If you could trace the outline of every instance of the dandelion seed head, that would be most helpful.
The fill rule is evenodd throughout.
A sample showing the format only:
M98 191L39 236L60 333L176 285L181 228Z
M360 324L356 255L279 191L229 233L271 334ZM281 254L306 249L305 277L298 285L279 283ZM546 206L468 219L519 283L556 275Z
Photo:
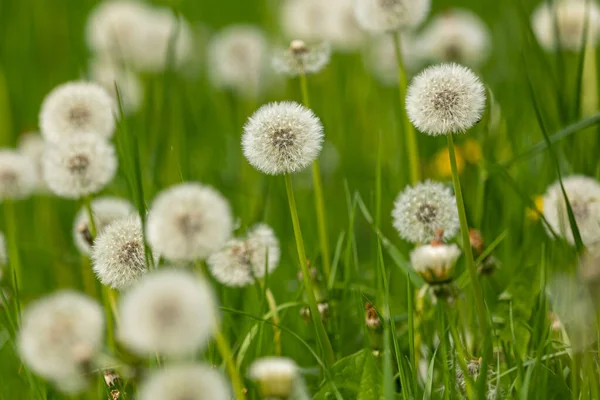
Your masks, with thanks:
M22 322L18 338L18 348L24 362L36 373L50 380L59 381L83 373L82 366L90 361L102 344L104 332L103 312L100 306L89 297L67 290L57 292L32 303L24 310Z
M264 357L253 362L249 370L249 376L258 383L262 395L266 398L288 398L291 394L298 376L298 366L292 359L281 357Z
M160 193L153 202L148 215L147 226L147 238L153 249L167 259L175 261L192 261L200 259L204 259L221 248L231 236L233 228L233 219L228 201L216 190L210 187L194 183L184 183L169 188Z
M48 144L42 160L44 178L50 190L59 196L67 198L79 198L100 191L114 178L117 168L117 160L114 147L102 137L92 133L81 133L76 135L65 138L59 142Z
M294 172L307 167L317 158L321 150L324 136L321 122L312 111L295 102L275 102L263 106L252 115L244 127L244 134L242 138L243 153L253 167L267 174L274 175Z
M451 279L455 265L461 253L460 248L455 244L437 244L435 245L429 244L417 247L410 253L411 264L415 271L425 279L428 283L433 284L447 281Z
M422 132L433 136L464 132L472 127L480 120L484 110L486 101L485 88L478 78L469 68L456 64L441 64L426 69L413 79L408 89L406 100L406 110L413 125Z
M426 181L407 188L399 194L394 204L394 208L392 213L394 226L398 231L401 237L410 242L417 243L426 243L434 239L437 231L442 229L444 239L450 239L455 236L459 228L458 212L455 198L450 189L438 182Z
M356 18L359 23L364 29L373 33L381 33L402 30L409 30L418 26L424 21L430 10L431 0L355 0L355 12Z
M268 270L269 275L278 265L280 257L279 242L272 228L265 224L258 224L251 229L246 238L229 240L225 247L208 258L209 269L218 282L228 286L239 287L248 285L253 283L255 278L262 279Z
M106 59L96 59L90 63L89 68L91 79L100 85L111 95L115 109L115 114L119 112L117 92L115 86L117 84L121 100L124 113L129 114L134 113L140 108L144 96L142 84L139 78L130 70L120 66L116 62Z
M319 72L329 63L331 55L331 45L327 42L321 42L312 44L308 44L301 40L293 40L287 49L278 49L273 52L272 63L273 68L276 72L290 76L296 76L302 74L313 74Z
M34 162L29 158L12 149L0 148L0 201L4 199L12 199L16 200L28 197L34 190L36 186L37 178Z
M207 366L196 364L182 364L184 365L169 366L151 373L142 383L138 391L138 396L140 400L152 400L156 399L167 400L209 399L212 400L229 400L231 396L229 385L223 374Z
M211 288L205 281L182 269L163 269L146 275L122 297L119 308L121 319L118 334L119 339L127 348L140 355L148 355L156 353L172 356L180 356L192 354L203 346L211 336L218 319L215 300Z

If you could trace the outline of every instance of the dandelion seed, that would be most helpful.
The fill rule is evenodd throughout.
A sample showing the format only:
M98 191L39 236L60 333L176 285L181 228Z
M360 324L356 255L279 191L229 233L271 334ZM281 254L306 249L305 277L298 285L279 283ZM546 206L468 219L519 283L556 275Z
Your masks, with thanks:
M114 177L117 169L117 160L114 147L102 137L91 133L81 133L64 139L60 142L54 143L49 143L42 160L44 178L51 191L62 197L69 198L78 198L101 191Z
M123 67L118 66L114 61L97 59L90 63L89 68L91 79L103 87L112 96L115 109L115 113L119 114L118 100L117 91L115 85L117 86L120 94L124 113L128 114L135 113L140 107L144 97L142 84L139 78L131 71Z
M121 320L118 333L119 340L128 348L139 355L148 355L156 353L172 356L180 356L192 354L203 346L211 336L218 319L215 300L211 289L206 282L183 270L163 269L145 276L122 297L119 309Z
M394 40L389 35L385 35L372 40L372 42L368 49L365 59L366 66L380 83L387 86L394 86L398 85L398 67L395 44ZM402 35L401 42L402 43L401 50L405 68L409 71L414 71L420 68L423 61L422 51L417 40L411 35L407 33Z
M450 189L438 182L427 181L405 189L396 199L392 215L394 219L393 225L398 231L401 237L410 242L417 243L426 243L434 239L438 230L443 230L443 237L447 240L455 236L459 228L458 212L455 198Z
M324 135L322 124L312 111L294 102L280 102L264 105L252 115L244 127L244 134L242 138L242 146L244 154L252 166L265 173L272 175L283 174L297 171L307 167L317 158L321 150Z
M222 400L229 400L231 395L229 384L221 373L207 366L196 364L187 364L182 365L170 366L151 373L143 382L138 391L138 398L141 400L152 400L156 399L167 400L199 399Z
M47 141L59 142L68 137L82 133L89 132L109 139L113 135L115 128L115 121L114 114L115 104L107 91L97 83L83 82L69 82L58 86L49 93L44 100L41 107L39 119L41 133Z
M294 387L298 378L298 367L292 359L280 357L266 357L254 361L249 370L249 376L258 383L261 395L265 398L280 398L284 399L289 398L294 391Z
M0 148L0 202L4 199L11 199L16 200L26 198L34 191L37 179L34 163L27 157L13 150Z
M429 284L434 284L447 283L453 279L454 268L459 257L462 252L456 244L450 244L436 243L420 246L414 249L410 254L411 265L420 276Z
M219 192L210 187L193 183L184 183L172 187L159 194L152 203L148 216L147 225L147 234L148 240L153 249L167 259L177 261L192 261L205 258L222 248L231 235L233 228L233 220L228 202Z
M24 311L21 328L19 332L18 343L19 351L24 362L36 373L48 379L55 381L65 381L86 372L87 367L102 344L104 328L103 312L100 306L89 297L70 291L61 291L36 301L28 306Z
M413 79L408 89L406 100L406 109L409 117L414 126L422 132L433 136L463 132L471 128L480 120L485 107L485 88L476 75L469 69L457 64L441 64L426 69Z
M331 55L331 45L327 42L323 42L312 44L307 44L300 40L294 40L287 49L280 49L275 51L272 60L272 65L275 71L291 76L295 76L303 74L313 74L319 72L329 63Z
M424 21L430 10L431 0L355 0L355 12L357 20L362 27L366 30L375 33L391 32L401 30L408 30L416 27Z

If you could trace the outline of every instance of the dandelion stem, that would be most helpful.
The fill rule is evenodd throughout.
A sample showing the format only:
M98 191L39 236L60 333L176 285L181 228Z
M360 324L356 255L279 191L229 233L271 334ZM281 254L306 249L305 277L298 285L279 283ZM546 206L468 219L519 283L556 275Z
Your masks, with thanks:
M215 340L219 351L225 363L233 388L236 400L244 400L246 397L244 393L244 386L239 372L236 368L231 349L225 337L217 327L215 330Z
M4 208L5 224L8 253L8 262L11 267L14 282L13 282L15 293L18 293L20 284L22 277L22 267L20 259L20 254L18 249L17 226L15 216L16 211L14 202L10 199L6 199L4 202Z
M97 229L94 217L93 216L93 212L91 204L91 197L89 196L85 196L82 200L87 211L89 222L89 227L88 227L91 235L94 240L97 235Z
M407 77L403 61L400 34L396 32L392 34L394 45L397 64L398 78L401 121L407 149L410 171L410 181L413 185L421 180L420 161L418 146L415 131L407 115L405 107L405 100L407 89Z
M302 235L298 215L293 189L291 174L284 174L289 204L293 225L297 249L300 265L302 272L302 276L311 316L316 329L317 337L325 354L325 364L328 366L333 363L335 358L331 344L328 337L319 312L313 286L311 282L310 278Z
M265 292L267 302L272 315L274 335L275 351L277 356L281 356L281 331L279 327L280 321L276 301L271 290L266 287Z

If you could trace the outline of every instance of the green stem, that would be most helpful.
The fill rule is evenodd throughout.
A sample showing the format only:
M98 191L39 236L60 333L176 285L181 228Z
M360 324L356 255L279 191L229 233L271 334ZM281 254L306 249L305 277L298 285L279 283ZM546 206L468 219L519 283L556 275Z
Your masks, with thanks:
M414 293L412 288L411 281L409 276L407 276L407 301L408 328L409 350L410 361L413 373L412 372L413 380L413 386L417 389L417 384L416 379L417 375L418 367L416 363L415 352L415 340L414 333L415 335L414 322L414 298L413 300Z
M335 358L333 350L319 312L313 286L311 282L310 275L308 268L304 244L293 190L292 180L290 174L284 174L289 204L300 265L302 272L302 276L311 316L317 333L317 338L321 345L325 355L325 364L328 366L332 364Z
M5 227L6 231L6 238L8 250L8 263L11 268L11 274L13 278L13 287L17 301L17 320L18 322L20 311L20 305L18 300L20 297L19 292L20 288L20 284L22 281L22 268L18 246L17 225L15 215L16 211L14 202L10 199L5 199L4 204Z
M91 200L92 200L90 196L87 196L82 199L85 207L87 211L89 221L89 225L88 227L91 235L94 240L97 235L97 229L95 220L91 204Z
M281 331L279 327L280 322L279 315L276 302L272 292L269 288L265 288L265 294L269 309L272 315L273 327L274 333L275 351L277 356L281 356L282 353L281 348Z
M215 341L219 351L225 363L228 374L237 400L245 400L244 387L239 371L236 368L231 349L226 339L220 330L216 327L215 332Z
M410 171L410 181L413 185L421 180L420 161L417 139L414 128L409 119L405 107L405 101L407 90L407 77L403 60L400 33L396 32L391 35L394 43L398 74L399 96L401 111L401 123L406 142Z
M444 390L444 400L450 400L450 393L452 389L450 385L450 372L448 354L448 349L446 329L446 325L445 320L446 318L442 309L439 306L437 311L438 315L438 321L440 325L439 332L439 336L442 360L444 366L442 369L443 374Z

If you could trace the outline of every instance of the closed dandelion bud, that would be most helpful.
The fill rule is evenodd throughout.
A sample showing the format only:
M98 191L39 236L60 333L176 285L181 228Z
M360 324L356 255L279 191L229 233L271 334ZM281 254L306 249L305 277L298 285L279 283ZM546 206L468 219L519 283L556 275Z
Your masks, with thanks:
M325 322L328 320L330 313L330 309L328 301L322 301L317 304L317 309L320 315L323 322ZM305 320L306 324L311 322L311 312L309 306L305 306L301 308L300 313L301 317Z
M292 359L280 357L267 357L256 360L250 367L249 375L253 380L257 382L259 391L262 397L266 399L289 399L294 392L294 387L299 379L298 372L298 367Z
M32 193L36 186L37 177L34 163L27 157L13 150L5 149L0 149L0 201L7 199L18 200L27 197Z
M119 107L116 86L118 88L124 113L129 114L136 112L140 107L144 97L142 84L139 78L132 72L124 67L119 66L116 62L105 59L97 59L90 63L89 69L90 75L92 80L102 86L112 97L115 108L115 113L119 114Z
M84 133L92 133L108 139L113 135L115 128L115 120L114 116L115 104L107 91L97 83L83 82L69 82L58 86L47 95L42 104L39 117L40 132L47 141L59 142L68 137Z
M117 219L104 228L94 241L91 257L94 271L101 283L114 289L122 290L131 286L147 272L142 224L138 215Z
M311 110L295 102L275 102L263 106L252 115L244 127L244 134L242 138L242 146L244 154L252 166L264 173L272 175L284 174L299 171L309 166L318 156L321 150L324 136L321 121Z
M369 301L365 305L365 322L368 328L372 330L378 330L381 326L382 322L376 309Z
M245 286L253 283L255 279L262 279L267 273L271 274L278 265L280 257L279 242L272 229L267 224L258 224L252 228L245 239L233 239L228 242L225 247L212 255L207 260L210 271L217 281L227 286L238 287Z
M35 171L36 178L35 183L35 192L41 193L45 193L49 190L43 178L42 159L46 144L42 136L36 132L29 132L20 135L17 148L17 151L24 156L29 158L33 164Z
M120 323L118 333L119 340L129 349L142 356L157 353L169 356L182 356L194 354L198 350L210 339L218 321L216 303L210 286L203 280L188 272L178 269L164 269L146 275L122 297L119 307Z
M397 196L392 214L394 220L393 223L402 238L412 243L426 243L434 239L439 230L443 230L443 238L447 240L453 238L459 230L458 212L455 198L450 189L441 183L430 181L426 181L407 188Z
M194 183L183 183L164 190L154 199L148 215L146 231L148 241L154 250L163 257L175 261L192 261L206 258L223 247L231 235L233 228L233 220L229 204L225 198L217 191L210 187Z
M320 42L312 44L308 44L301 40L293 40L290 44L289 48L284 50L276 50L273 55L272 64L275 71L291 76L295 76L305 74L311 74L319 72L329 63L331 55L331 45L327 42Z
M95 354L102 344L104 331L103 309L89 297L70 291L61 291L31 303L24 311L22 322L18 337L18 348L23 360L31 370L47 379L57 382L65 382L84 373Z
M430 10L431 0L355 0L355 14L358 21L362 28L373 33L380 33L391 32L401 30L409 30L418 26L424 21Z
M208 366L200 364L185 364L181 365L168 366L164 368L153 371L149 375L142 383L138 391L136 399L143 400L179 400L188 399L227 400L231 399L231 394L229 385L222 373Z
M44 153L42 162L44 170L44 178L51 191L60 197L69 198L79 198L101 191L114 177L117 170L117 161L114 146L98 135L90 133L81 133L62 140L56 143L48 143L48 147Z
M413 125L422 132L433 136L464 132L478 123L485 108L486 97L485 88L479 79L469 68L456 64L441 64L426 69L413 79L407 91L406 104L406 111Z
M459 257L460 257L461 251L456 244L448 244L432 243L434 244L420 246L414 249L410 254L411 265L420 276L428 283L432 285L448 283L453 280L454 268Z

